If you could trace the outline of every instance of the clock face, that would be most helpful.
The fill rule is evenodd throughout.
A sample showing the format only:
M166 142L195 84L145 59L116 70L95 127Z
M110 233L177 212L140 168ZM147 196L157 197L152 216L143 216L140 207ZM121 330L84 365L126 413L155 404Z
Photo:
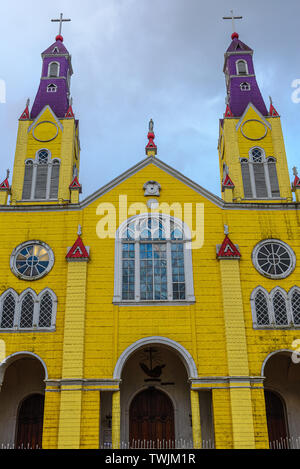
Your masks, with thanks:
M160 196L160 186L157 182L151 181L144 185L145 195L146 196L152 195L159 196Z
M11 256L11 269L16 276L24 280L36 280L45 276L52 269L54 262L54 258L52 250L44 243L37 241L32 241L21 244L14 250Z

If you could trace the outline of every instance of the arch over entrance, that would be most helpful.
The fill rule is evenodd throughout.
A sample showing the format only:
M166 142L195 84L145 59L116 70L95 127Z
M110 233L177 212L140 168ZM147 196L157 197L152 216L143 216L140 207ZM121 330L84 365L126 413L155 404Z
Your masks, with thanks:
M175 439L175 423L174 408L171 399L163 392L153 387L149 388L138 393L133 399L130 406L129 415L129 441L132 448L148 447L155 448L162 448L173 447Z
M2 362L0 369L2 372L2 384L0 394L0 444L12 446L36 448L37 446L41 447L42 431L43 404L45 391L46 366L39 357L32 353L22 352L11 356Z
M196 365L193 358L189 352L180 344L168 338L164 337L156 336L141 339L136 342L132 344L125 350L123 352L119 358L115 366L113 378L120 381L121 377L123 368L126 362L132 354L143 347L151 345L161 345L171 349L179 356L185 367L188 375L188 379L193 379L198 377L198 373Z
M296 448L300 442L300 364L294 362L293 357L293 351L287 350L278 350L268 355L265 360L262 367L262 375L264 379L266 410L269 437L270 447L277 448L279 444L282 447L291 447L295 444Z

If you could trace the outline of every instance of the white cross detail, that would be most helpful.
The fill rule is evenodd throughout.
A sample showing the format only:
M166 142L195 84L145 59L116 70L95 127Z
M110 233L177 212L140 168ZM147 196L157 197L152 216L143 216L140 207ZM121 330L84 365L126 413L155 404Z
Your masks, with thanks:
M58 22L60 23L59 28L59 35L63 34L62 33L62 23L65 22L69 22L72 20L70 19L63 19L63 13L60 14L60 19L53 19L50 21L54 22Z
M243 19L243 17L241 16L234 16L234 12L235 11L231 10L231 16L229 17L223 17L223 19L230 20L232 20L232 24L233 34L235 31L235 19Z

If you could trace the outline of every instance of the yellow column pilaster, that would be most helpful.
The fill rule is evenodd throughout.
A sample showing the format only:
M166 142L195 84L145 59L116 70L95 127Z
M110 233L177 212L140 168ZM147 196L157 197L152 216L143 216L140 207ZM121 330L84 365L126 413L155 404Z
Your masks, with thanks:
M214 427L215 447L217 449L233 449L233 439L232 420L231 407L230 394L229 389L218 389L216 388L212 390L213 406Z
M98 390L87 390L83 393L82 406L81 429L81 438L80 449L99 449L100 437L100 391Z
M233 438L234 448L255 448L255 442L252 404L250 388L248 358L248 354L245 330L245 326L243 304L240 278L239 259L234 258L228 259L220 259L220 266L224 314L228 370L230 378L230 398L232 418ZM235 382L234 377L239 377Z
M83 380L84 354L85 319L86 299L87 277L87 261L73 261L68 263L68 272L66 302L63 351L63 360L62 379L64 383L61 389L60 420L59 419L58 449L80 449L82 396L83 392L81 385L74 382L74 380Z
M52 386L50 391L47 387L46 389L45 396L44 412L43 431L43 438L42 449L57 449L58 428L59 424L60 402L60 393L58 388L54 390Z
M9 193L9 190L0 190L0 205L7 205Z
M198 449L202 447L201 425L200 416L200 410L199 395L197 391L191 390L190 394L191 402L192 424L194 449Z
M113 393L112 398L112 448L115 449L120 449L120 422L121 418L120 399L120 391L118 391Z

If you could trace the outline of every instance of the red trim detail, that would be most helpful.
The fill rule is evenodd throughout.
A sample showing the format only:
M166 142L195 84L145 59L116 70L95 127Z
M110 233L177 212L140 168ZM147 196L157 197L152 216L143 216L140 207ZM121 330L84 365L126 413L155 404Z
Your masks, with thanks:
M71 105L70 105L66 113L65 117L68 118L75 118L75 116Z
M293 185L294 188L300 188L300 178L297 176L295 176L295 179Z
M229 103L226 108L226 110L224 115L225 119L227 117L234 117L230 108Z
M61 35L57 35L56 37L56 41L60 41L63 42L63 37Z
M69 187L72 190L79 190L81 194L82 190L82 185L79 183L78 178L76 175Z
M270 106L269 115L273 117L279 117L279 115L277 111L273 105L272 103Z
M29 113L29 109L27 105L26 107L22 114L21 115L19 120L26 120L30 118Z
M242 256L241 255L238 249L232 242L228 236L227 234L221 246L217 255L218 258L239 258Z
M77 240L69 251L66 257L68 259L89 259L90 257L88 252L85 246L84 245L82 240L80 236L78 236Z
M155 143L154 144L155 134L153 132L149 132L148 135L148 139L149 141L146 147L146 152L147 154L147 150L151 150L154 149L156 153L157 151L157 147Z
M223 188L234 188L235 186L230 177L229 176L228 174L222 184Z
M231 37L233 39L231 40L238 39L239 39L239 34L235 32L234 32Z
M8 183L8 178L6 178L0 185L0 190L3 191L8 191L10 190L9 181Z

